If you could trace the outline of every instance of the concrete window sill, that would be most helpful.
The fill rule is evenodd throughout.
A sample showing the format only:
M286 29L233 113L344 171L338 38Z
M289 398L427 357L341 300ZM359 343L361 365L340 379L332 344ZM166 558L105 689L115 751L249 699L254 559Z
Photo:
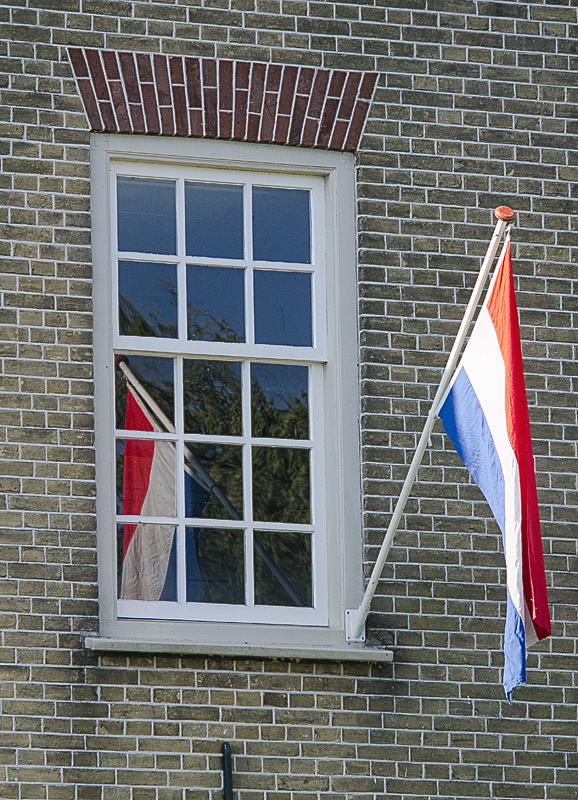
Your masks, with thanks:
M374 649L358 646L351 646L324 648L315 647L261 646L242 644L216 645L208 644L137 640L97 637L86 637L85 646L91 650L104 653L116 652L219 656L246 658L267 658L276 659L355 662L392 662L394 652L384 649Z

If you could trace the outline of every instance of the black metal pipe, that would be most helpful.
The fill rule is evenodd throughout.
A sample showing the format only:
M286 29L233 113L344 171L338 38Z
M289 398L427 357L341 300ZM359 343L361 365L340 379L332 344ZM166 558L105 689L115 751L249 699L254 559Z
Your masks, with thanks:
M223 741L222 746L223 776L223 796L224 800L233 800L233 788L232 765L231 747L229 743Z

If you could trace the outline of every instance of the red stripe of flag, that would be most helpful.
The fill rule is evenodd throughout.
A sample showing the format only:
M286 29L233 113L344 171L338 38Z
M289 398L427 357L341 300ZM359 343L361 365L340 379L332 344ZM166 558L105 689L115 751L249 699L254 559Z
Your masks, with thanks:
M125 441L124 456L122 510L122 515L140 515L149 488L155 445L154 441L128 439ZM144 413L134 396L132 391L128 388L126 402L125 430L153 431L154 429L150 421ZM131 540L136 530L137 524L125 524L124 528L123 549L123 559L126 554Z
M518 311L515 298L510 244L508 240L504 258L487 303L488 311L495 329L506 370L506 408L508 436L518 463L521 487L522 519L522 565L524 594L538 640L545 638L551 634L551 628L545 574L530 426L524 379Z

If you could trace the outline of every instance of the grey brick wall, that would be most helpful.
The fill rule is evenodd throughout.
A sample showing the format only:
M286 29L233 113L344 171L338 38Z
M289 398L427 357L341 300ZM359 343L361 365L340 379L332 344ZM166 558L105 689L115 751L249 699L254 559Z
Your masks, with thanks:
M0 553L0 797L24 800L207 800L221 797L219 740L232 741L239 799L246 800L469 798L578 799L576 652L577 637L576 478L576 232L578 12L575 3L432 0L344 3L265 0L131 2L99 0L6 0L0 6L0 198L2 417L3 502ZM513 241L554 633L529 656L529 683L508 706L500 686L501 640L505 610L504 571L497 526L440 430L436 430L370 617L371 638L395 648L394 664L386 666L130 656L96 656L82 648L82 635L97 630L91 352L92 330L88 128L66 54L66 45L209 56L380 71L380 81L358 158L360 325L366 552L371 565L492 227L491 208L504 203L519 211Z

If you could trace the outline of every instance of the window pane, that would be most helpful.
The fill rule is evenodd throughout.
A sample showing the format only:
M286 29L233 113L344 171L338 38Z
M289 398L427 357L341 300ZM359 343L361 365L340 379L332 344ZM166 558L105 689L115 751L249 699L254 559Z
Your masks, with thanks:
M254 186L253 191L253 259L260 261L271 261L311 264L310 204L310 190L261 187Z
M188 338L207 341L236 342L245 342L244 284L244 270L240 269L188 265L187 270L187 302Z
M117 365L115 376L116 427L132 430L157 430L166 431L166 426L159 418L155 407L158 406L170 421L174 423L174 390L173 359L154 356L127 355L117 355L116 360ZM131 388L132 399L128 394L129 382L121 366L138 380L144 391L144 397ZM140 403L136 402L135 398L139 399Z
M244 532L240 530L216 529L201 529L189 527L186 530L186 566L187 570L186 589L187 602L243 604L245 600L244 549Z
M118 439L117 444L117 508L119 514L143 517L148 516L163 517L176 515L175 481L175 448L173 443L169 441L139 440L132 439Z
M312 346L311 277L310 273L302 273L282 271L256 270L254 274L255 322L255 339L256 343L302 346Z
M121 524L117 526L117 545L118 567L117 574L118 598L126 600L177 601L177 593L176 528L171 524Z
M187 517L195 517L219 519L242 519L243 510L242 447L231 445L186 443L185 448L185 513Z
M311 536L307 533L255 531L254 538L255 603L259 605L274 605L308 607L312 607L312 579Z
M252 363L251 368L251 400L252 436L259 437L302 439L309 439L308 400L308 367L301 366L261 363Z
M268 522L311 523L310 499L309 450L298 448L257 446L253 448L252 456L253 466L253 514L255 520Z
M117 180L118 234L118 247L120 251L135 252L144 252L154 254L176 254L176 204L175 181L119 176Z
M183 364L183 384L185 429L186 433L217 435L242 435L241 363L237 362L184 359Z
M243 235L243 186L192 182L185 182L186 247L186 251L188 256L240 259L244 258Z
M119 265L119 329L121 335L177 338L178 334L177 317L177 265L141 262L121 261Z

